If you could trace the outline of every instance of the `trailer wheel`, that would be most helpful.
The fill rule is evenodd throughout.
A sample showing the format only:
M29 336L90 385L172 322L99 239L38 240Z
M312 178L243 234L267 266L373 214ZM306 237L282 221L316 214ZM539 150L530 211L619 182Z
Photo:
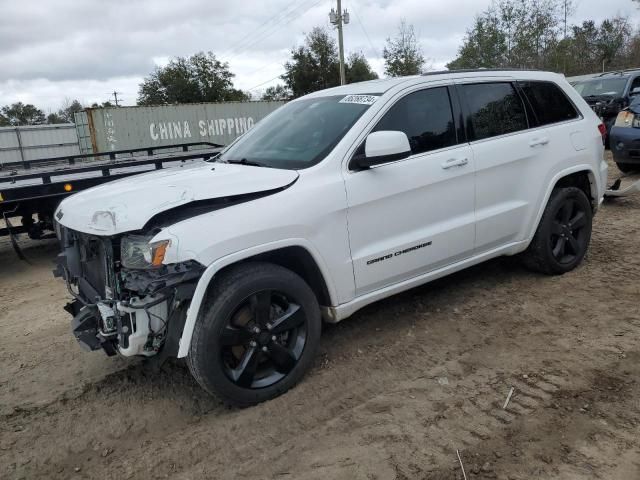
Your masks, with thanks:
M584 192L576 187L557 188L553 191L533 239L527 250L523 253L523 260L526 266L532 270L551 275L562 274L572 270L581 263L587 251L590 240L592 227L592 210L591 205Z
M225 271L213 286L195 327L187 360L190 370L197 381L207 392L216 395L228 404L244 407L259 403L284 393L298 382L311 365L319 342L321 327L320 308L313 292L299 275L278 265L266 263L244 263Z

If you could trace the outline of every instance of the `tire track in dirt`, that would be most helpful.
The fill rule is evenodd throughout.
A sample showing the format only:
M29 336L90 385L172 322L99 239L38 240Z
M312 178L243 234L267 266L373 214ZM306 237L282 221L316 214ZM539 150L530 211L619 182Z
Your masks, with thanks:
M640 198L605 204L596 219L593 242L585 264L572 273L561 277L544 277L524 272L513 258L496 260L368 307L346 322L325 328L318 360L304 382L284 396L251 409L231 411L203 393L179 364L168 365L165 371L151 375L138 363L106 376L110 368L119 369L114 360L73 351L43 350L31 370L47 389L47 365L40 360L51 358L53 368L73 370L79 361L104 366L105 375L78 389L69 381L63 395L51 394L46 405L34 406L29 397L6 396L18 410L0 419L0 478L156 478L401 479L461 479L455 451L460 450L471 478L606 478L639 478L637 467L640 419L637 340L640 336L640 317L637 306L640 277ZM41 344L23 340L19 345L25 352L6 351L7 358L18 358ZM24 392L25 373L0 385ZM516 390L506 410L501 409L511 385ZM66 336L51 339L64 350ZM33 275L16 267L16 275ZM33 280L20 276L21 286Z

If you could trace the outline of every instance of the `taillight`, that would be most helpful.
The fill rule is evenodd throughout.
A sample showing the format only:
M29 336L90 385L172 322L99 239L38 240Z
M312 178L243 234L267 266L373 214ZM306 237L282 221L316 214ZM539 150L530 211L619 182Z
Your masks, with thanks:
M607 130L605 125L603 124L605 123L601 123L598 125L598 129L602 137L604 143L607 135Z

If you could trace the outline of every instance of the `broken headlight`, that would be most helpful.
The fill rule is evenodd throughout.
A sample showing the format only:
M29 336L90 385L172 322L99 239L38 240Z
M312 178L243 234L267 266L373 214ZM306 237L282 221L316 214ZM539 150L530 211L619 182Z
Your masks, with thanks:
M122 238L121 243L121 263L123 267L133 269L145 269L156 268L162 266L166 251L170 244L170 240L165 240L151 243L152 237L148 236L134 235L127 235Z
M628 127L630 126L634 128L640 128L640 116L631 111L627 110L622 110L618 115L615 122L615 126L620 127Z

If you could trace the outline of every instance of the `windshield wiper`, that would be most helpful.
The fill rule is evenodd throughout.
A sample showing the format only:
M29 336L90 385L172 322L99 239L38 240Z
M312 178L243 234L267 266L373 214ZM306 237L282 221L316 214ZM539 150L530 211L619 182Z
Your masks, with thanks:
M255 161L251 161L246 159L247 158L244 158L240 159L234 159L224 160L225 163L234 164L238 164L252 166L265 167L269 167L266 164Z

